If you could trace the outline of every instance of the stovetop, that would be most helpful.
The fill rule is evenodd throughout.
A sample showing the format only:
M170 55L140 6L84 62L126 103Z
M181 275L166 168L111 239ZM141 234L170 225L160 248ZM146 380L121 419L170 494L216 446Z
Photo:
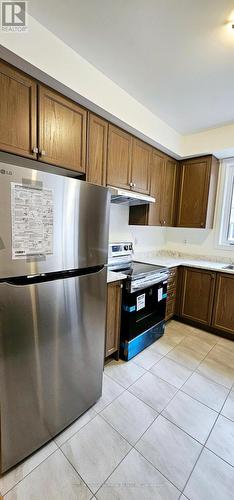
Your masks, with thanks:
M165 271L165 268L161 266L144 263L136 261L132 261L125 264L123 262L118 268L114 269L114 271L118 271L132 279L150 274L156 274L154 273Z

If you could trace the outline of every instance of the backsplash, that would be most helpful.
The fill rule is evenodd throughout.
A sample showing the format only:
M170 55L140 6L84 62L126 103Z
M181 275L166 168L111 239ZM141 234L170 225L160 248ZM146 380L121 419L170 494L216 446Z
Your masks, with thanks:
M130 241L133 243L135 251L154 251L162 248L165 246L166 242L165 238L166 234L166 228L157 227L137 226L129 226L128 222L129 218L129 207L111 204L110 219L109 242L124 241Z

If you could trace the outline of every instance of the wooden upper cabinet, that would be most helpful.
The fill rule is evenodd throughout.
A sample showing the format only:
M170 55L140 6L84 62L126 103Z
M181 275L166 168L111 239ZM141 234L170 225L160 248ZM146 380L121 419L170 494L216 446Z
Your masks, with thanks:
M88 120L88 139L87 158L86 177L87 181L96 184L106 186L106 170L107 148L108 124L106 121L93 114L90 113Z
M183 318L195 321L209 326L211 322L215 285L216 273L200 269L192 268L183 268L183 275L181 287L180 308L180 316Z
M131 170L131 176L132 188L134 191L146 194L149 194L150 188L150 168L151 160L152 148L143 142L133 137L132 161Z
M177 170L178 166L176 161L170 158L166 158L165 165L164 173L163 190L161 206L161 217L162 225L167 226L173 226L175 223L176 207L177 185Z
M86 160L86 133L87 111L75 103L44 86L40 85L39 88L39 155L41 161L49 163L80 172L85 172Z
M130 189L131 175L132 146L132 136L126 132L112 125L109 125L108 140L108 147L107 170L107 185L109 185L127 189Z
M36 122L37 90L36 83L29 77L5 63L0 60L0 150L16 154L31 158L36 158L37 154L32 152L37 145Z
M162 224L161 211L162 207L163 185L164 179L165 161L165 157L163 156L155 150L153 150L152 157L151 166L150 195L155 198L155 203L151 203L149 206L148 215L148 225L156 226Z
M217 277L213 315L212 326L219 330L227 332L234 334L234 275L226 273L218 273Z
M155 226L159 225L168 226L175 226L176 214L177 188L178 184L178 166L177 162L159 151L153 149L151 158L150 179L150 195L155 198L155 202L148 205L142 205L130 207L129 223L135 225L148 225Z
M213 222L216 196L218 177L218 161L213 156L209 156L185 161L182 164L180 176L180 191L178 209L178 215L177 226L181 227L204 228L209 228L213 227Z

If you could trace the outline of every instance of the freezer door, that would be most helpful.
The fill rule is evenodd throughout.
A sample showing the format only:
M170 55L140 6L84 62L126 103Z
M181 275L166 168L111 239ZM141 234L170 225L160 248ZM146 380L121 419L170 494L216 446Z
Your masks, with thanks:
M26 286L17 286L4 283L0 284L0 453L0 472L4 472L44 444L81 415L85 411L101 397L104 354L106 299L106 267L97 273Z
M107 252L109 220L109 205L110 197L109 192L106 188L93 185L76 179L16 166L11 164L0 163L0 278L28 275L32 274L54 272L63 270L92 267L105 264L107 260Z

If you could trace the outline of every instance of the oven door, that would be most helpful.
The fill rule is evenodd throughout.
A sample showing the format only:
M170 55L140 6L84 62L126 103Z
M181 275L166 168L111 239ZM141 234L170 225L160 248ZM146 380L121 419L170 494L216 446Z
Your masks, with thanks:
M131 293L127 292L127 290L123 289L122 308L121 331L121 341L129 341L156 325L165 319L166 302L167 292L167 281L155 284L148 288Z

